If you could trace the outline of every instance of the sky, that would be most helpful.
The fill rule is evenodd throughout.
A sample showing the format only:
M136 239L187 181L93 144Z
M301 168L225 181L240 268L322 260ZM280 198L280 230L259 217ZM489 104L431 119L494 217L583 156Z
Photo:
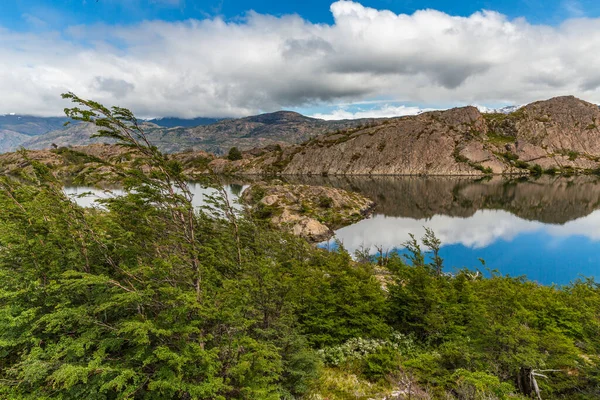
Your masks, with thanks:
M237 117L285 109L328 119L406 115L426 110L466 105L497 107L524 103L569 94L600 104L600 2L588 0L453 1L441 0L283 1L255 0L1 0L0 5L0 114L13 113L47 116L61 114L64 104L59 94L67 91L108 104L128 107L141 117Z

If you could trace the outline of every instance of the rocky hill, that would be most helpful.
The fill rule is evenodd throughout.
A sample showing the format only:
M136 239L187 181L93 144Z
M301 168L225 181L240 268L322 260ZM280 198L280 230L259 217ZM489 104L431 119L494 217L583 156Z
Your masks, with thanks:
M33 160L51 168L55 176L62 180L89 185L112 183L120 183L120 178L116 173L121 166L133 167L140 159L134 150L110 144L91 144L93 145L63 147L41 150L31 150L24 152L16 152L0 154L0 174L16 176L23 173L31 172ZM215 159L214 155L201 151L185 152L169 155L179 162L190 179L194 179L199 171L206 172L208 163Z
M530 104L508 114L494 113L482 114L476 107L466 107L386 120L363 128L353 128L320 136L299 145L257 153L247 153L243 160L231 162L222 159L213 161L211 166L215 171L252 174L273 173L288 175L461 175L549 173L562 172L591 171L600 168L600 109L596 105L568 96Z
M145 130L150 140L166 153L173 153L194 150L208 151L217 154L224 154L233 146L244 150L271 145L287 145L299 143L319 135L359 126L375 123L372 119L337 121L328 121L307 117L294 112L281 111L238 119L223 120L212 124L192 127L168 127L156 125L162 121L144 122ZM19 146L31 149L47 149L64 146L78 146L102 143L107 143L107 139L95 139L90 137L95 131L95 127L84 124L75 123L70 126L52 131L39 136L28 138L19 142L20 137L1 148L4 152L14 150ZM169 124L173 119L166 119Z
M38 117L23 115L10 114L6 115L0 115L0 153L11 151L16 149L23 143L35 136L44 134L50 131L62 128L63 124L67 121L67 118L61 117Z

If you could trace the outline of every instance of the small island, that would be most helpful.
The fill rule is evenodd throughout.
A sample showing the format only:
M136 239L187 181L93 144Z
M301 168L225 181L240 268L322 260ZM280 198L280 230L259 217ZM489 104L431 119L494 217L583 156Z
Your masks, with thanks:
M368 216L373 209L375 204L372 200L357 193L330 187L286 184L279 180L269 183L260 183L254 184L243 193L242 200L249 205L256 216L261 219L267 220L274 226L285 230L297 236L302 237L314 243L321 242L332 237L334 230L354 223Z

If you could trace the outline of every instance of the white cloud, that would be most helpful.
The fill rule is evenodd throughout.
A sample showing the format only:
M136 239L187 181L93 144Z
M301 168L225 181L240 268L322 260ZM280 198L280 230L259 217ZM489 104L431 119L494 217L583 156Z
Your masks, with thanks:
M499 240L511 241L520 234L539 232L543 232L555 239L567 238L577 234L595 241L600 241L600 211L596 211L585 217L568 222L563 225L557 225L545 224L541 222L525 220L503 210L479 210L470 217L464 218L441 215L436 215L429 219L396 218L378 215L337 231L336 236L351 253L362 246L375 250L375 246L382 246L387 249L393 249L408 241L412 232L418 239L425 234L424 226L432 229L444 245L460 244L470 248L484 248Z
M428 110L417 107L405 106L398 106L384 105L380 107L364 110L350 111L343 108L339 108L327 113L317 113L312 115L312 117L327 120L358 119L363 118L386 118L410 115L415 115Z
M590 101L600 101L600 19L579 19L567 21L558 27L528 24L524 19L509 20L501 14L485 11L466 17L455 17L433 10L426 10L407 15L372 9L350 1L339 1L332 4L334 25L313 24L295 16L275 17L251 13L242 21L226 22L218 18L174 23L155 21L129 26L76 26L61 32L34 34L17 33L0 28L0 113L14 110L42 115L58 114L64 105L57 97L67 89L105 103L129 107L142 116L238 116L286 108L363 101L378 97L431 106L469 104L519 104L563 94L573 94Z

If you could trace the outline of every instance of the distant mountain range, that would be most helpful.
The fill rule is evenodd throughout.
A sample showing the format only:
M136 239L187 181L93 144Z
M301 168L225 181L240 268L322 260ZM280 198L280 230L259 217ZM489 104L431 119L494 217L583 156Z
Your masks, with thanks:
M144 122L144 128L151 141L164 151L169 153L193 150L203 150L222 155L234 146L244 150L271 145L283 145L299 143L318 135L373 123L375 119L328 121L307 117L294 112L280 111L278 112L236 119L225 119L197 118L188 120L176 118L159 118ZM89 137L96 132L94 127L88 124L73 123L64 128L65 118L45 118L11 115L4 116L6 129L2 130L2 120L0 120L0 152L9 152L21 147L32 149L46 149L54 147L84 145L111 142L106 139L93 139Z
M155 124L159 126L168 128L179 127L192 127L210 125L228 118L209 118L199 117L191 119L185 119L173 117L164 117L162 118L157 118L148 120L147 122Z
M308 117L289 111L276 112L235 119L200 118L186 119L172 117L158 118L145 121L144 126L151 140L164 151L169 153L193 150L204 150L218 155L226 153L233 146L246 150L273 145L282 145L297 144L320 135L353 128L379 124L385 122L386 118L347 120L325 120ZM86 124L73 123L65 128L64 124L68 119L64 117L38 117L10 114L12 115L0 115L0 153L13 151L21 147L36 149L110 142L105 139L91 139L90 136L95 133L95 128ZM480 112L486 114L510 114L523 106L508 106L497 109L478 107Z
M509 113L484 113L472 106L394 118L336 121L325 121L286 111L221 121L206 126L165 128L149 122L143 123L150 140L181 162L189 177L209 172L252 175L271 174L315 176L360 175L465 175L479 176L495 174L541 175L548 174L600 173L600 107L568 95L529 104ZM102 160L118 156L121 149L108 145L84 146L98 141L89 138L96 130L91 124L76 124L65 128L29 138L23 145L31 148L42 149L57 146L57 150L32 152L31 156L51 163L68 155L75 150L61 147L70 145L84 145L75 148L76 152L89 153ZM20 154L6 154L0 157L8 171L21 168ZM222 155L234 145L244 150L241 159L233 161L200 150ZM4 139L9 143L21 139L18 134ZM80 172L85 162L75 165Z

